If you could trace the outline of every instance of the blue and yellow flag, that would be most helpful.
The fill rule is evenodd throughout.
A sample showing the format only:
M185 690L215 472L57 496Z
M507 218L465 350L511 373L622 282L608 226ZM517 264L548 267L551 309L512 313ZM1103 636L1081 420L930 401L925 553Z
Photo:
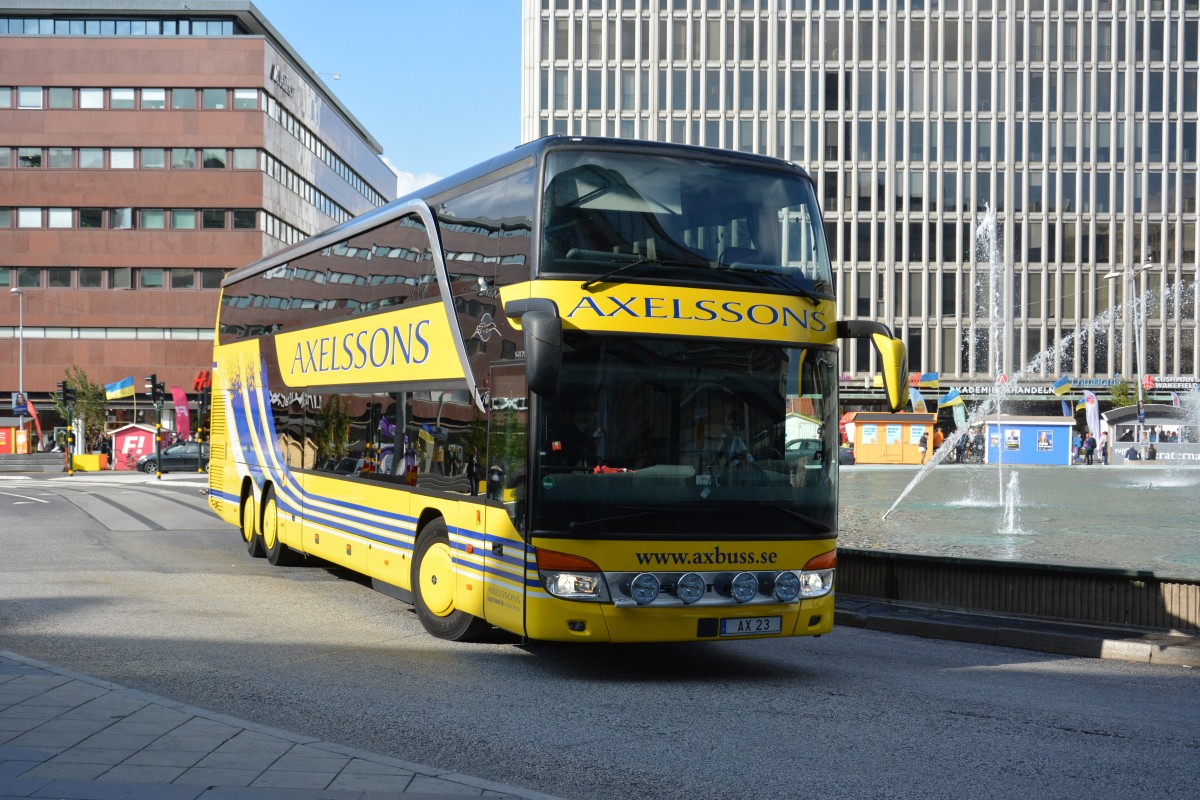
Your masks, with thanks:
M1087 407L1086 399L1082 397L1076 402L1075 409L1076 412L1082 411L1086 411Z
M952 388L948 393L939 400L938 407L941 408L964 405L964 401L956 388Z
M1055 395L1063 395L1070 391L1072 387L1069 376L1064 375L1052 384L1052 390Z
M134 379L130 376L115 382L111 383L105 385L105 395L107 400L114 400L135 396Z
M935 389L939 388L939 372L921 373L918 382L918 386L921 388L930 388Z

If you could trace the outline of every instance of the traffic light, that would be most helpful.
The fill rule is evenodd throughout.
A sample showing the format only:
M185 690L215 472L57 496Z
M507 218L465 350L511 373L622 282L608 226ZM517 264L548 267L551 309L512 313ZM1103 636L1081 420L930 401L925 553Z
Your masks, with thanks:
M162 402L165 398L165 385L157 380L157 373L146 376L146 382L145 386L149 391L152 401L156 402Z
M69 407L75 404L77 395L76 391L67 381L63 381L56 384L59 388L58 399L61 405Z

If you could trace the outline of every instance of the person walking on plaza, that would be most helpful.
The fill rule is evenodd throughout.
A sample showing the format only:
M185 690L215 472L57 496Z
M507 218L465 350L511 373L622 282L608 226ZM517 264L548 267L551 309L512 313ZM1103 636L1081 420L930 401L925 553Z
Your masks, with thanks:
M932 439L932 448L935 453L940 448L944 441L944 435L939 427L935 426Z
M1107 432L1102 432L1100 437L1099 444L1102 465L1108 465L1108 436Z
M927 433L922 433L919 442L919 448L921 455L921 463L924 464L926 460L929 439Z
M1077 432L1072 441L1072 448L1071 452L1072 458L1072 463L1080 463L1082 452L1083 439Z
M1096 448L1096 439L1089 431L1084 440L1083 445L1084 459L1086 465L1093 465L1094 452Z

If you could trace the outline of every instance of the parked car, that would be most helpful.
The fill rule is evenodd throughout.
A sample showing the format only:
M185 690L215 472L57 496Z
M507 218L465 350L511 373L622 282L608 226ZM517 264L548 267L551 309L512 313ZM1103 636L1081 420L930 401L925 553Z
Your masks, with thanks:
M195 472L200 467L207 472L209 460L209 443L183 442L166 447L162 451L161 470L156 452L150 453L140 458L136 463L136 469L148 473L179 471L184 472L188 471Z

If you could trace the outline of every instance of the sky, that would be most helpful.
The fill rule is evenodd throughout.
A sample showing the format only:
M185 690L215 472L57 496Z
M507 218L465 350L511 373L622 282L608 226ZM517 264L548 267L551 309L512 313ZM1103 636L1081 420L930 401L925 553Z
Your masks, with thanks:
M400 195L471 166L520 144L521 61L521 0L341 0L335 3L312 0L252 0L258 9L307 64L320 75L333 92L383 148L384 156L400 175Z

